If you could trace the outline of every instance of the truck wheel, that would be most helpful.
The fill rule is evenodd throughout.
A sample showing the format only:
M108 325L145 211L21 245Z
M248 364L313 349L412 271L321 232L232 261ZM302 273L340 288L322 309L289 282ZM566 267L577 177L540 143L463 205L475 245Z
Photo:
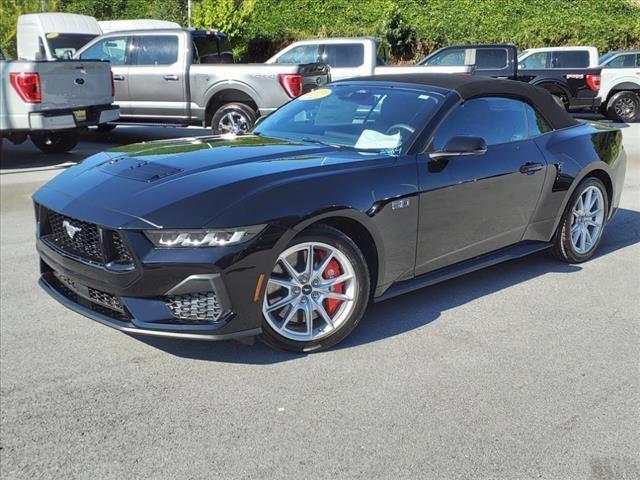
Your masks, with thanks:
M62 153L67 152L75 147L79 141L79 137L77 131L67 131L65 132L51 132L33 133L30 135L32 141L36 147L45 153Z
M635 93L631 91L621 91L614 94L608 101L606 109L607 116L610 120L625 122L634 122L640 118L640 97Z
M103 133L107 133L113 131L116 127L118 125L113 124L105 123L97 126L97 132Z
M255 122L258 114L249 106L242 103L228 103L221 106L215 113L212 118L211 125L212 131L214 135L231 134L235 134L240 135L248 132Z

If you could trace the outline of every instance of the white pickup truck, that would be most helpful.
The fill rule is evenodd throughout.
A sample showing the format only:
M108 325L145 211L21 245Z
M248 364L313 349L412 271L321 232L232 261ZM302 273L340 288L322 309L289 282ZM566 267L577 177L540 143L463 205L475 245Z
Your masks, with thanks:
M377 43L375 38L367 37L360 38L338 38L305 40L293 43L269 59L264 63L271 64L310 63L323 63L331 66L331 81L353 77L375 75L416 73L449 73L468 74L473 72L473 66L387 66L377 54Z
M46 153L61 153L73 149L78 141L78 131L87 127L104 124L116 120L119 116L119 108L113 104L113 83L109 63L97 61L13 61L0 60L0 142L5 138L17 144L22 143L29 137L40 150Z
M625 122L632 122L640 120L640 50L633 51L616 51L610 52L600 57L600 66L602 66L600 87L598 93L601 104L602 113L612 119Z

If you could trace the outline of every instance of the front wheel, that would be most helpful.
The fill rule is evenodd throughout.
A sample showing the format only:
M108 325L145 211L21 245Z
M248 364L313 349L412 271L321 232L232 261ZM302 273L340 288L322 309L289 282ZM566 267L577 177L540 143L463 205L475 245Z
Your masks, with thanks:
M355 243L340 231L327 226L319 226L304 231L280 254L267 281L263 301L263 331L261 339L270 346L286 350L300 352L318 351L329 348L344 339L356 326L363 315L369 301L370 285L369 270L363 255Z
M53 132L43 132L33 133L30 135L31 139L35 146L43 152L48 154L59 153L63 153L67 152L75 147L79 140L78 132L74 130L75 131Z
M622 122L634 122L640 118L640 96L632 91L621 91L612 96L607 103L606 110L606 116L612 120Z
M213 115L211 122L212 133L215 135L230 134L241 135L247 133L253 126L257 118L257 114L254 109L247 105L242 103L229 103L221 106Z
M589 260L594 254L602 239L609 207L606 189L602 182L597 178L591 177L584 180L575 190L562 218L554 243L554 255L558 258L569 263L579 263Z

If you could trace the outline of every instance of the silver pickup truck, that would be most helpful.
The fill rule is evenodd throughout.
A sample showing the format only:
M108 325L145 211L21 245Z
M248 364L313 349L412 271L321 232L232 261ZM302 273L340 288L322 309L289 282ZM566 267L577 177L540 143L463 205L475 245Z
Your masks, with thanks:
M119 114L118 107L113 104L113 85L109 65L102 62L89 61L13 61L0 60L0 142L5 138L15 143L23 143L29 136L36 147L46 153L61 153L73 149L78 141L78 131L89 126L104 124L116 120Z
M162 123L210 126L214 134L245 132L252 126L258 116L268 114L293 98L329 81L329 70L326 65L318 64L300 65L228 64L229 57L222 54L219 32L184 29L148 30L116 32L98 37L76 52L75 58L110 61L116 85L116 101L121 110L121 121L140 123Z

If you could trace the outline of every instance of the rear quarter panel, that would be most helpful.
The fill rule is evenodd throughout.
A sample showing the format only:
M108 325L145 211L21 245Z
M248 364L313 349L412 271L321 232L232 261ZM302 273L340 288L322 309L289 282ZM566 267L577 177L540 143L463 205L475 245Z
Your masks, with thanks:
M301 67L294 65L271 65L257 64L235 65L217 65L195 64L190 67L189 73L191 90L191 102L204 109L215 94L228 89L238 90L250 96L255 102L261 112L269 112L277 108L290 100L279 81L279 74L286 73L297 73Z
M547 241L552 238L573 192L583 179L596 171L603 172L611 181L612 198L610 215L618 205L626 170L626 157L622 145L622 133L619 129L596 123L583 123L574 127L556 131L538 137L535 141L545 157L548 165L548 172L536 212L530 225L523 239Z

